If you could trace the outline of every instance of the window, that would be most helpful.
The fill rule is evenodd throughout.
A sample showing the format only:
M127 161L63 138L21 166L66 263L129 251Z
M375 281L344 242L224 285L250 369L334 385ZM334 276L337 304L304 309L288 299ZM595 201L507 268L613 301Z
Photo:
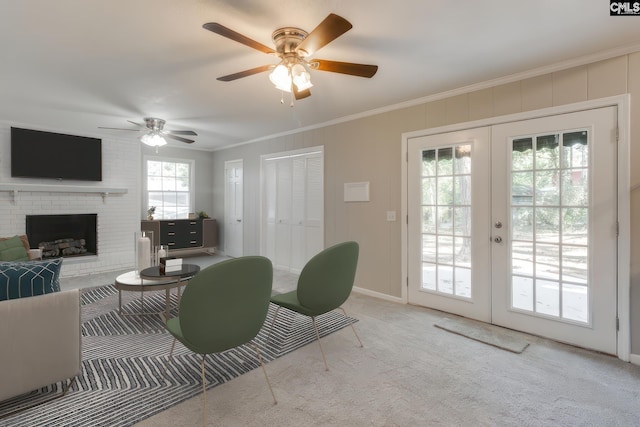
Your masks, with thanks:
M146 161L146 177L147 209L152 206L156 208L154 214L154 219L166 219L187 218L192 206L191 202L193 191L192 185L193 167L193 162L186 160L156 159Z

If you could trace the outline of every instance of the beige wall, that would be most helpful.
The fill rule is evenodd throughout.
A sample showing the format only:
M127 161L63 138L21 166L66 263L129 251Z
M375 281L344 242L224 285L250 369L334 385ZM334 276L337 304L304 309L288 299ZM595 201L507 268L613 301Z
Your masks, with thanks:
M640 52L612 59L477 91L353 121L220 151L213 153L214 187L214 216L224 218L224 160L243 159L245 176L245 254L259 254L259 155L318 145L325 146L325 246L352 238L361 244L361 254L355 286L394 297L401 297L401 221L386 222L386 211L401 212L401 134L407 132L629 93L631 97L631 187L640 186L640 171L633 166L640 158L640 106L637 99L640 95ZM640 355L640 325L640 306L640 221L635 220L640 214L640 190L631 193L631 223L632 353ZM342 201L344 182L371 181L371 203L346 203Z

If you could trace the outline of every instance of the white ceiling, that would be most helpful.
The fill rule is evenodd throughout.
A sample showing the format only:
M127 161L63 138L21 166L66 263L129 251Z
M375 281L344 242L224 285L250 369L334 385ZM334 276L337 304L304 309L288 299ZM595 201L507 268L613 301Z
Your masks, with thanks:
M213 149L305 128L463 87L536 69L545 69L640 50L640 16L610 17L606 0L537 0L533 1L493 0L395 0L227 0L0 0L0 119L13 125L92 136L137 139L134 133L100 130L99 126L128 128L127 119L141 123L146 116L164 118L169 129L193 129L199 134L192 148ZM205 22L217 22L270 47L273 30L292 25L310 32L330 13L338 14L353 23L352 29L316 53L315 58L379 65L378 73L370 79L319 71L312 72L312 96L289 106L289 97L281 104L281 95L269 81L267 72L230 82L217 82L216 77L276 62L275 58L201 28Z

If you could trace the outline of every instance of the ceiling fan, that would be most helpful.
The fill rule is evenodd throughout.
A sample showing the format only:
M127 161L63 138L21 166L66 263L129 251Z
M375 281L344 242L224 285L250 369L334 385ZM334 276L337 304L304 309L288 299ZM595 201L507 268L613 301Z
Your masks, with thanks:
M127 120L128 122L137 126L142 129L98 127L101 129L108 129L140 132L145 130L145 132L140 138L141 141L147 145L157 147L162 146L167 144L165 137L186 143L193 143L194 140L185 138L179 135L197 136L197 133L191 130L164 130L165 120L157 118L146 117L144 120L145 124L142 124Z
M302 99L310 96L311 83L309 70L325 71L369 78L373 77L377 73L378 66L320 59L307 59L314 53L352 28L352 24L345 19L335 14L329 14L314 30L309 33L301 29L293 27L285 27L275 30L271 36L276 49L264 45L215 22L203 24L203 28L260 51L278 57L281 61L275 65L266 65L216 78L226 82L271 70L270 79L277 89L287 92L293 92L295 99Z

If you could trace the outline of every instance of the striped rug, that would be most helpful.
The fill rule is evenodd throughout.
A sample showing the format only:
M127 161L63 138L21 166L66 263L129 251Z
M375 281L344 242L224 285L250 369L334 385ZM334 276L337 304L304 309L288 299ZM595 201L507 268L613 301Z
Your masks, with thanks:
M164 329L160 317L156 315L124 316L117 313L118 297L116 289L111 285L107 285L82 292L82 370L75 383L66 396L0 420L0 426L129 426L201 393L200 358L178 343L175 348L173 360L163 378L162 373L173 339ZM314 341L315 337L309 318L284 309L280 311L272 335L268 338L268 331L276 309L272 304L264 326L254 341L258 346L265 363ZM206 358L206 378L209 389L259 367L255 351L249 346L243 346ZM58 383L19 397L0 403L0 416L18 409L46 399L61 389L62 384ZM317 318L320 335L325 336L357 321L333 311ZM144 294L144 311L164 311L165 298L163 292ZM123 292L123 311L134 312L141 309L139 293ZM172 294L172 304L177 304L176 296Z

